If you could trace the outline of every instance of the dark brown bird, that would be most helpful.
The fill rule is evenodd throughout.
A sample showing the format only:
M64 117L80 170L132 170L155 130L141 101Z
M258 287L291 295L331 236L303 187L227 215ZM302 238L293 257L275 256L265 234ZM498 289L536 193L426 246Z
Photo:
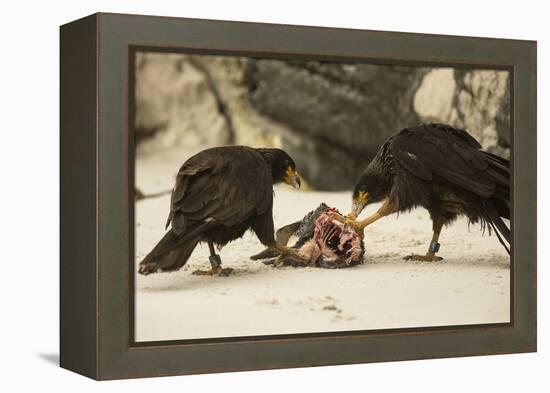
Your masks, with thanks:
M481 223L482 227L494 231L509 254L510 230L502 218L510 219L510 161L482 150L480 145L467 131L442 124L427 124L405 129L389 138L381 147L358 181L353 194L352 211L344 221L353 226L362 236L364 228L379 219L388 215L405 211L420 206L428 210L433 223L433 236L426 255L411 255L404 259L434 261L443 259L436 256L440 246L438 242L442 227L450 224L460 215L466 216L471 223ZM371 216L361 221L354 221L367 204L383 201L381 208Z
M293 159L281 149L259 149L243 146L228 146L204 150L187 160L180 168L171 196L171 204L166 227L170 229L148 255L140 262L139 273L146 275L155 272L174 271L184 266L198 242L207 242L209 246L211 269L207 271L196 271L195 274L228 274L231 269L222 269L220 256L216 254L214 246L222 247L229 242L241 237L249 228L255 233L262 244L270 248L276 249L281 253L294 253L289 248L277 246L274 236L274 226L272 213L273 201L273 185L282 181L299 189L301 183Z

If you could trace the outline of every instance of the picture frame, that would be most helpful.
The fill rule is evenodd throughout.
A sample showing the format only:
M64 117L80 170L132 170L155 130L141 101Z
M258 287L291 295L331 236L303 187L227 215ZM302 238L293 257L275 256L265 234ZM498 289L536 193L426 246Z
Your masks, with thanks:
M266 24L103 13L97 14L60 26L60 84L61 100L60 123L60 226L60 361L61 367L98 380L375 362L530 352L536 351L537 328L536 269L536 194L536 42L531 41ZM205 54L228 54L278 59L359 60L377 64L428 65L487 68L509 70L511 77L512 191L511 322L503 324L452 326L208 339L171 342L137 343L133 340L134 220L134 139L132 131L133 57L138 49Z

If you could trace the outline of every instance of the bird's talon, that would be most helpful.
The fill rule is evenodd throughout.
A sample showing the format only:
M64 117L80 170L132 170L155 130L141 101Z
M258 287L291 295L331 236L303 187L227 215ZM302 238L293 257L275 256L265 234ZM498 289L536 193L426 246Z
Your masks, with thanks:
M198 269L192 272L193 275L204 276L211 276L215 274L216 272L215 273L214 269L204 270Z
M412 255L405 256L403 259L407 261L413 261L432 262L437 262L443 260L443 258L435 255L425 254L427 255L410 254Z
M208 270L196 270L192 272L193 275L206 276L212 276L216 275L225 277L230 275L233 271L233 269L231 268L222 268L219 266L212 268Z
M276 264L276 262L278 258L274 258L272 259L263 260L262 262L263 264L269 266L275 266Z
M227 277L231 275L234 271L234 269L232 268L220 268L217 274L219 275L217 276Z
M280 256L274 261L273 266L277 268L280 268L284 266L285 264L283 258Z
M277 248L280 253L280 255L275 264L275 266L278 266L278 264L281 260L282 265L280 266L284 265L284 258L287 257L293 258L305 264L309 264L307 260L301 256L297 250L290 247L282 246L280 246Z
M347 219L345 223L347 225L353 229L361 238L364 238L364 227L360 225L357 221L355 221Z
M276 249L266 248L265 250L257 254L251 256L250 259L253 260L258 260L272 258L278 257L280 254Z

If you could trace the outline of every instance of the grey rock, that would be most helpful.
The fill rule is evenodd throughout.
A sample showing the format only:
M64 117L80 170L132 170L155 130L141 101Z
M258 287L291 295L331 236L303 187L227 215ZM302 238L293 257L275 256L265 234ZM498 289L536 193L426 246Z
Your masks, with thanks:
M275 60L257 60L249 63L245 81L249 87L251 104L262 114L286 126L300 136L298 144L283 139L283 145L299 164L305 177L318 190L340 190L352 187L365 166L375 154L378 148L389 136L405 127L420 121L412 106L412 98L423 76L428 70L423 68L373 65L369 64L331 64L316 62L290 62Z
M180 146L190 147L195 146L206 147L230 142L231 136L230 128L220 110L216 97L211 88L208 77L203 71L195 66L185 54L139 53L136 60L136 85L135 89L136 109L135 123L136 127L136 139L140 143L139 150L145 153L174 149Z
M507 157L509 156L510 138L510 86L509 73L505 71L485 70L455 70L455 77L457 84L454 103L458 115L454 125L465 128L478 140L485 150Z
M509 157L510 139L510 79L507 71L485 70L469 70L445 68L431 70L424 78L414 97L414 108L424 122L441 122L465 129L477 139L485 150L492 152L505 157Z

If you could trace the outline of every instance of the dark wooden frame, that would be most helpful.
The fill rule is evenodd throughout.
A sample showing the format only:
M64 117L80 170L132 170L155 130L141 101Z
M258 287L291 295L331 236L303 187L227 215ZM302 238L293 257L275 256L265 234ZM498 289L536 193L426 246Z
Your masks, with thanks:
M63 367L96 379L106 379L293 367L526 352L536 352L536 42L525 41L246 23L100 13L61 26L61 269L60 362ZM512 82L513 198L513 238L511 274L511 323L504 324L275 336L169 342L135 343L133 339L133 211L133 140L131 106L134 52L139 49L284 58L307 58L369 62L388 64L472 67L510 70Z

